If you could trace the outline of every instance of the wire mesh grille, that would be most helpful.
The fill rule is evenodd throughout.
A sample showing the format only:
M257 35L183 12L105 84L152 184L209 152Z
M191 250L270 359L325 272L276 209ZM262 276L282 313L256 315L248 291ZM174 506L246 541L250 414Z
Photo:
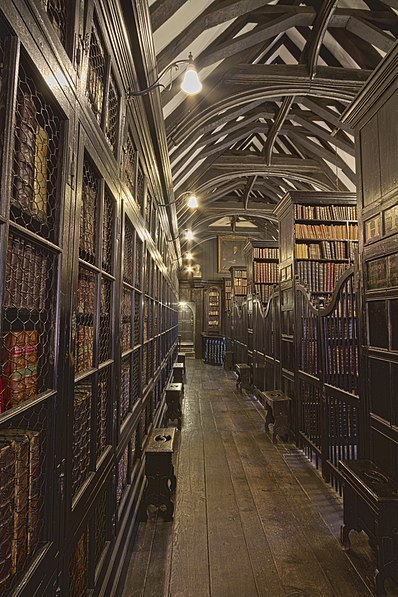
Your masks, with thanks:
M102 275L101 283L100 304L100 316L99 339L99 362L101 363L111 358L112 357L111 346L112 335L111 332L111 307L112 287L113 283L108 279Z
M153 378L154 370L154 342L152 341L148 343L147 348L148 353L147 360L148 376L148 380L152 379Z
M76 385L74 392L73 417L73 435L72 458L72 495L75 496L77 492L89 475L90 465L90 446L91 424L92 392L92 383L86 381Z
M109 520L110 516L109 507L109 484L108 487L103 491L96 507L95 508L93 517L94 527L94 557L96 566L98 565L107 543L109 539Z
M69 15L68 14L68 8L70 12L74 4L65 0L42 0L42 3L48 15L53 27L61 41L61 43L65 46L67 39L67 24Z
M142 317L143 321L143 340L145 343L148 339L148 317L149 303L149 299L146 297L144 297L143 308L143 313Z
M54 108L38 90L34 80L28 74L25 68L21 63L18 80L13 171L13 189L11 201L11 217L15 222L45 238L57 243L58 230L57 229L61 200L58 196L58 179L60 151L59 147L61 126L60 120Z
M106 368L101 370L98 375L97 414L97 439L96 443L97 447L97 460L102 455L106 447L109 443L110 433L110 409L112 397L111 392L111 367Z
M94 323L96 308L96 275L87 268L80 266L79 269L77 310L76 309L77 321L77 328L75 340L75 374L89 369L93 367L94 345Z
M85 597L88 587L88 538L89 536L88 529L86 529L77 543L73 553L70 569L70 578L69 597Z
M14 407L46 390L54 387L54 363L53 359L54 343L54 321L57 277L56 258L41 246L21 238L11 232L8 242L3 303L2 386L0 392L0 412Z
M133 274L134 252L134 229L129 219L126 216L124 235L124 241L123 264L123 277L126 282L132 285L133 283Z
M81 258L94 265L97 245L97 230L96 217L98 205L98 193L99 183L98 178L88 159L86 158L83 165L83 175L82 198L80 217L80 227L79 254Z
M92 27L90 40L89 59L86 88L87 97L92 110L100 124L103 107L105 80L105 47L96 21Z
M142 210L144 206L145 192L145 176L141 165L139 161L138 160L137 175L136 200Z
M39 548L43 546L47 531L46 527L47 479L46 471L48 446L46 435L46 428L50 415L46 406L40 404L14 421L15 428L0 428L0 468L1 472L0 495L0 594L5 597L14 594L15 585L19 582L22 573L32 561Z
M135 265L135 287L142 289L142 268L143 270L142 255L143 250L142 246L142 242L137 236L136 240L136 244Z
M128 481L128 468L129 450L128 445L123 453L123 454L118 463L117 472L117 506L119 507L123 496L127 487Z
M112 197L106 192L104 200L103 230L102 241L102 267L106 272L111 273L112 271L113 247L114 220L115 214L115 203Z
M133 329L134 335L134 346L138 346L140 343L140 315L141 311L140 307L141 303L141 294L136 292L135 292L134 297L134 331Z
M119 113L120 98L116 83L113 74L111 73L110 77L108 95L107 117L106 119L105 132L114 154L116 154L117 148L118 133Z
M137 428L134 428L132 432L130 444L130 455L131 469L134 469L135 464L138 459L138 454L137 439Z
M121 348L123 352L131 348L132 342L132 290L125 288L123 289L122 310L122 327Z
M148 338L149 338L153 337L153 314L154 304L152 300L148 300L148 310L147 314L148 332Z
M148 345L144 344L142 352L142 381L144 386L146 386L148 378L147 363L147 346Z
M122 360L121 375L121 385L120 408L120 422L122 425L129 412L130 408L130 399L131 377L131 369L130 358L128 357Z
M133 352L133 368L132 391L132 403L134 404L139 401L140 389L140 350L138 349Z

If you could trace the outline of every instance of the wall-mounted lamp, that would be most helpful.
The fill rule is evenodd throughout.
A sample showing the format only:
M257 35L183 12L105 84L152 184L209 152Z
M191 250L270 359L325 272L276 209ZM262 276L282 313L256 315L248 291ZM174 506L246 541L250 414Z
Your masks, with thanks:
M166 204L157 204L157 207L167 207L176 203L180 200L179 199L185 195L189 195L186 205L190 208L195 210L198 206L198 200L194 193L190 192L192 191L187 191L182 193L173 200Z
M154 83L147 88L139 91L135 91L128 89L126 93L127 98L146 95L156 88L166 88L166 86L159 82L160 80L167 72L172 70L173 68L178 69L181 64L187 64L187 66L181 86L182 90L189 95L193 95L198 93L202 90L202 85L199 79L194 63L192 53L189 53L188 59L179 60L168 65L160 74ZM171 79L167 89L171 89L173 80Z

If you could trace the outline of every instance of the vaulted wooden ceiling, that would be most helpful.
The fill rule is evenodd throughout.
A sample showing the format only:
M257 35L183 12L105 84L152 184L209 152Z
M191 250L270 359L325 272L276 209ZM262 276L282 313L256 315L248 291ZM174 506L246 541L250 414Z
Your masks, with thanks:
M272 215L273 207L287 190L355 190L355 152L352 132L340 120L341 115L359 91L370 74L395 43L398 32L398 0L198 0L156 0L150 3L150 13L159 73L172 62L185 58L192 52L204 89L198 96L188 97L179 88L181 72L173 74L176 78L172 86L161 94L174 187L176 197L187 191L196 191L202 207L192 213L181 205L178 210L179 229L191 227L199 238L214 236L214 223L225 217L232 218L232 226L241 219L255 223L261 233L274 236L276 228Z

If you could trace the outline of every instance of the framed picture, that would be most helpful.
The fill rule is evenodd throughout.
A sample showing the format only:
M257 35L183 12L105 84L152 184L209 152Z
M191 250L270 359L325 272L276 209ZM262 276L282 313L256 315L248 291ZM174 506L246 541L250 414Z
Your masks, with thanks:
M229 268L232 266L245 266L245 260L243 250L244 247L247 242L247 238L239 236L227 235L229 236L218 236L218 273L229 273Z

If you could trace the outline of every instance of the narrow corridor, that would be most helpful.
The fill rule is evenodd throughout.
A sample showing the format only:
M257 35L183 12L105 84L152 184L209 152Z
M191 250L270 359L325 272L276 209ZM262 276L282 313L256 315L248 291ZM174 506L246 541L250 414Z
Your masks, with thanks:
M338 540L342 511L342 499L326 485L304 456L291 444L273 445L264 429L262 407L251 397L236 391L233 376L220 368L204 365L200 360L188 359L187 364L187 380L183 405L183 424L176 458L177 488L173 523L164 522L161 518L140 524L133 548L123 597L147 597L157 595L168 597L278 597L295 596L310 597L331 596L357 597L374 594L371 590L374 561L365 535L352 532L351 537L353 547L349 555L342 551ZM390 585L388 595L398 594Z

